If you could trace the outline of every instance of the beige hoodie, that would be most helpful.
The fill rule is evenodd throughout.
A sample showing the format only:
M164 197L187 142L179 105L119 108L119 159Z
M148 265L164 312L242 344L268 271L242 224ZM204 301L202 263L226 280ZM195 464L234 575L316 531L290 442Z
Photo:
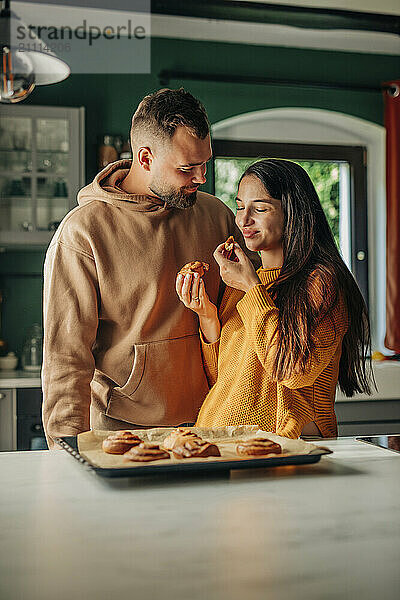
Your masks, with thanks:
M75 435L90 428L90 404L95 412L138 425L173 425L194 420L208 389L201 358L197 316L180 302L175 291L176 272L188 261L201 260L211 264L205 278L206 288L212 302L216 303L220 283L219 270L212 256L215 247L232 234L241 239L234 225L234 215L220 200L206 193L198 192L196 205L187 209L171 209L153 197L127 194L115 187L128 172L130 161L118 161L106 167L78 196L78 205L62 221L47 251L44 272L44 356L42 376L44 396L43 420L49 443L54 436Z

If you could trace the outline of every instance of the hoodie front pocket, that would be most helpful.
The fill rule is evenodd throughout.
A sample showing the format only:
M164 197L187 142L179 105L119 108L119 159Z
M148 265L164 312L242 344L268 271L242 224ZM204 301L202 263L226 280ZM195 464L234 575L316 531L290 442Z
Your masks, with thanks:
M146 358L146 347L145 343L140 345L135 345L135 356L132 370L128 379L124 385L120 387L119 386L115 387L113 391L119 393L123 395L130 396L135 393L136 390L140 384L145 370Z
M197 334L170 340L164 340L136 345L134 363L128 379L124 385L113 388L108 402L106 415L138 425L170 425L193 421L196 417L198 410L208 391L208 386L202 363L199 338Z

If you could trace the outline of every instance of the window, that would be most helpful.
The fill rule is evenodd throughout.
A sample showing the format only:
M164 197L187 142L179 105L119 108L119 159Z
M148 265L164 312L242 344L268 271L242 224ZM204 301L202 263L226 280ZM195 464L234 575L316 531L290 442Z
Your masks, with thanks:
M215 195L220 198L234 211L238 180L247 166L256 160L265 157L273 157L290 159L300 164L308 173L317 191L326 216L344 260L354 275L367 303L368 301L367 227L367 212L365 158L366 151L363 147L351 146L286 144L224 140L214 140L213 182Z

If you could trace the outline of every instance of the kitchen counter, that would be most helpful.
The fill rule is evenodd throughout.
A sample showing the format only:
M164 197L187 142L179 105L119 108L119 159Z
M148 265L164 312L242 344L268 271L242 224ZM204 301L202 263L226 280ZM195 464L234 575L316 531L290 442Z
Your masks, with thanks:
M371 396L364 394L356 394L354 397L348 398L338 389L336 395L336 402L374 401L375 400L400 400L400 361L373 361L373 369L376 382L377 390L372 389L372 394Z
M361 443L349 438L321 442L335 452L314 465L238 471L212 477L128 479L104 480L88 471L62 450L7 453L0 454L2 525L0 568L0 597L4 600L68 600L80 598L87 600L130 599L159 600L315 600L392 599L400 596L400 510L400 454Z
M400 362L396 361L384 361L380 362L376 361L373 365L375 377L378 389L370 396L363 394L357 394L352 398L348 398L339 390L337 391L336 402L344 402L380 400L400 400ZM40 373L36 372L32 373L22 370L4 371L0 370L0 389L11 388L28 388L41 387L41 382Z
M41 387L41 383L40 372L32 372L21 370L0 370L0 389L11 388L9 389L20 388L30 388Z

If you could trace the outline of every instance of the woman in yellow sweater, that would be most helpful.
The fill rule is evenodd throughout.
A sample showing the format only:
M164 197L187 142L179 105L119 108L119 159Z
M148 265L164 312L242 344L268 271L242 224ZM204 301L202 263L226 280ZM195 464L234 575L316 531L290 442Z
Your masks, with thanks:
M183 303L198 314L204 365L211 388L200 410L196 425L207 427L252 424L286 437L296 438L303 434L315 434L330 437L338 435L334 406L336 384L349 396L361 391L370 392L366 368L366 353L369 346L369 325L366 307L356 283L340 256L314 187L306 172L297 164L286 160L270 159L257 162L247 169L239 182L236 222L243 234L247 248L261 253L262 266L257 272L241 248L235 243L235 252L238 262L227 259L223 243L215 249L214 257L219 265L221 277L227 286L219 310L209 301L203 279L195 275L177 277L176 290Z

